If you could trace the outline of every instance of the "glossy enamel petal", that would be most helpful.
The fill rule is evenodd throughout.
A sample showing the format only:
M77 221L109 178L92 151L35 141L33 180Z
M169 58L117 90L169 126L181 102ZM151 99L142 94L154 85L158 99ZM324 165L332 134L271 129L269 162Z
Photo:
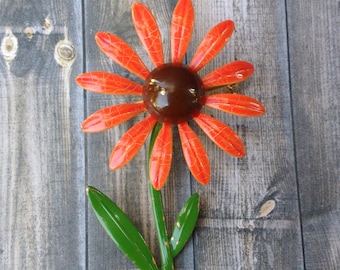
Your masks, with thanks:
M147 77L149 73L148 69L137 54L125 41L118 37L112 34L104 32L98 32L95 37L97 44L102 51L110 58L115 62L136 75L143 79Z
M152 129L156 123L156 119L151 116L147 117L135 125L126 132L117 143L112 152L110 159L110 169L114 170L122 167L130 161L137 153L140 150Z
M151 154L150 162L149 166L150 179L154 188L159 191L164 185L168 177L171 165L172 155L172 147L173 143L172 134L171 124L163 124L163 125L155 141Z
M137 103L127 104L123 104L107 107L99 110L94 113L87 118L82 124L82 130L85 132L98 132L106 130L115 126L125 121L146 110L144 105L141 101Z
M196 117L193 118L194 120L202 129L212 141L224 151L231 155L239 158L245 156L245 150L244 146L242 142L238 136L232 129L222 122L219 121L214 118L207 115L201 113Z
M206 152L202 144L197 136L193 130L189 126L187 122L178 125L179 133L182 145L183 153L186 161L191 172L195 178L198 182L204 185L208 184L210 180L210 163Z
M202 67L212 60L222 49L228 41L232 34L234 29L234 25L233 21L228 20L221 22L213 27L207 34L199 46L189 66L195 71L199 71Z
M234 61L223 66L215 70L209 74L205 76L202 80L205 89L228 85L241 82L248 78L252 75L254 71L254 67L251 63L243 61Z
M179 0L174 10L171 26L171 53L172 63L181 63L184 56L186 52L190 42L193 30L194 20L194 9L191 0Z
M164 59L162 43L161 35L156 21L152 13L147 7L140 3L137 2L132 5L132 16L135 28L138 35L142 43L154 65L157 67L164 64Z
M76 79L77 84L85 89L98 93L104 94L125 95L142 95L142 86L132 81L118 75L106 72L96 71L80 74Z
M265 113L265 109L263 105L259 102L251 97L239 94L213 94L215 95L205 96L205 105L211 107L218 109L222 111L241 116L260 116Z

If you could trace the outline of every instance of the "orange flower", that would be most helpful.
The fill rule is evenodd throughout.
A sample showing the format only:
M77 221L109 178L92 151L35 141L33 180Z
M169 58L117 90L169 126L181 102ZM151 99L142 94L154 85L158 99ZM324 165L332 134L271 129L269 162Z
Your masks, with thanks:
M165 183L170 170L172 157L172 125L177 125L185 159L191 172L198 182L205 185L210 181L210 166L208 157L204 148L197 136L188 125L188 120L193 119L202 129L212 141L224 151L235 157L243 157L245 153L244 145L236 133L225 124L201 112L203 105L241 116L259 116L265 113L264 107L256 100L248 96L237 94L215 94L206 96L206 89L238 83L252 75L254 68L252 64L242 61L237 61L227 64L200 78L197 72L217 55L231 37L235 23L229 20L224 21L216 25L207 33L188 66L182 64L182 60L188 48L193 31L194 11L191 0L179 0L174 11L171 26L171 63L164 63L163 51L160 32L155 19L150 10L141 3L133 3L132 8L132 17L136 31L140 39L155 67L151 72L148 69L133 49L124 41L113 34L101 32L96 34L96 41L101 50L111 59L144 80L143 86L134 82L114 74L99 71L89 72L78 76L76 80L79 85L88 90L103 94L126 95L138 95L142 96L142 101L136 103L116 105L101 109L89 116L81 125L84 132L99 132L113 127L143 112L149 112L148 116L125 133L113 149L110 159L110 168L114 170L120 168L130 161L140 149L157 122L161 123L162 127L157 137L151 154L149 171L151 180L155 189L161 189Z

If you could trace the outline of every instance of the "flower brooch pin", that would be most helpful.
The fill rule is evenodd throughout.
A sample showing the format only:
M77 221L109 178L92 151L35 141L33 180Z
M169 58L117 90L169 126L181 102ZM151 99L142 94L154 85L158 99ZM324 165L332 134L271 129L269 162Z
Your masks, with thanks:
M253 65L244 61L238 61L232 62L218 68L202 78L198 74L199 70L214 58L226 44L233 33L234 23L230 20L223 21L215 26L208 32L199 46L189 65L183 65L182 61L189 45L193 30L194 18L193 6L191 0L180 0L174 11L171 26L171 63L165 63L164 59L161 35L155 18L149 9L141 3L133 3L132 8L132 18L137 33L155 68L150 72L135 51L122 39L112 34L104 32L97 33L95 39L100 49L112 60L145 81L143 85L137 83L115 74L99 71L84 73L77 77L76 81L82 87L95 93L118 95L137 95L142 97L140 102L116 105L101 109L89 116L81 125L84 132L99 132L113 127L143 112L148 112L148 116L125 133L117 143L112 152L110 159L110 168L114 170L122 167L132 159L141 148L156 123L161 123L162 127L156 139L149 166L151 180L155 189L161 189L165 183L171 167L172 151L172 125L177 125L185 159L192 174L199 183L206 185L210 179L210 168L208 156L200 140L188 124L188 120L194 120L213 142L223 150L231 155L239 158L245 156L245 148L240 138L229 126L218 120L201 112L202 105L218 109L225 112L242 116L259 116L264 114L265 110L261 103L250 97L241 94L229 93L207 95L207 91L214 88L242 82L254 73Z
M213 142L225 152L239 159L245 155L245 148L239 136L226 124L202 112L202 107L206 106L239 116L262 116L265 112L265 108L260 102L248 96L235 93L208 94L209 90L242 82L253 74L254 68L252 64L244 61L236 61L223 65L201 78L198 72L219 53L229 40L234 30L234 23L230 20L221 21L206 34L188 65L182 63L189 46L194 26L194 9L191 0L179 0L174 10L170 29L171 55L171 62L165 62L161 34L155 18L152 13L144 4L136 2L132 6L132 14L133 24L143 46L154 65L154 69L150 71L137 54L126 42L114 34L103 32L96 33L95 39L100 49L113 61L142 79L142 85L116 74L102 71L91 71L78 76L75 81L83 88L100 94L121 95L139 95L141 100L134 103L121 104L103 108L90 115L82 124L82 130L89 133L104 131L122 123L141 113L145 113L145 118L132 127L121 137L112 151L109 164L112 170L119 169L129 162L139 151L151 133L148 161L151 200L161 252L163 269L173 269L173 259L181 250L193 231L198 215L198 195L194 194L188 200L177 217L172 236L168 238L165 224L160 191L166 182L171 166L173 146L172 127L177 125L184 156L191 173L198 182L204 185L209 183L211 174L208 156L200 140L188 123L191 120L196 123ZM91 204L99 220L111 237L125 254L141 269L158 269L149 249L138 231L122 211L101 192L92 187L87 187L87 193Z

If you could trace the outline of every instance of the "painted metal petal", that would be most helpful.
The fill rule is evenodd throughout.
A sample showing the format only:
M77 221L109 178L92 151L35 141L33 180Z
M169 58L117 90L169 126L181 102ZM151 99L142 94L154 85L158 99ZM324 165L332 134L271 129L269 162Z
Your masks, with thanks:
M193 130L189 126L187 122L183 122L185 123L178 124L179 133L182 145L183 153L186 161L191 172L195 178L198 182L204 185L208 184L210 180L210 163L206 152L202 144L197 136Z
M190 64L189 65L195 72L199 71L202 67L212 60L222 49L228 41L233 33L234 27L234 23L230 19L225 21L221 22L213 27L207 34L199 46Z
M205 105L222 111L241 116L260 116L265 113L265 109L263 105L259 102L251 97L239 94L213 94L215 95L205 96Z
M128 104L123 104L107 107L99 110L94 113L87 118L82 124L82 131L91 133L103 131L111 128L125 121L146 110L145 106L143 102L136 103Z
M136 155L143 145L149 134L156 123L156 119L151 116L147 117L135 125L126 132L117 143L112 152L110 159L110 168L113 170L118 169L122 167L126 164Z
M234 61L223 66L215 70L209 74L205 76L202 80L205 89L228 85L238 83L244 81L252 75L254 71L254 67L251 63L243 61Z
M125 41L118 37L112 34L105 32L98 32L95 37L97 43L100 49L110 58L115 62L136 75L143 79L144 79L150 74L148 69L137 54Z
M132 16L134 25L137 33L142 43L154 65L157 67L164 64L164 59L162 43L161 35L156 21L153 15L149 9L141 3L136 2L132 6Z
M212 141L224 151L231 155L239 158L245 156L245 149L243 144L241 140L235 132L228 126L222 122L219 121L214 118L202 113L192 119L202 128L202 129Z
M98 93L103 94L126 95L142 95L142 86L132 81L118 75L106 72L98 71L94 71L79 75L76 79L77 84L85 89Z
M172 131L171 124L164 123L156 139L152 150L150 159L149 168L150 179L153 186L156 190L160 190L164 185L168 177L171 165L172 155L172 144L173 146Z
M181 63L184 56L186 52L190 42L193 30L194 22L194 9L191 0L179 0L174 10L171 26L171 53L172 63Z

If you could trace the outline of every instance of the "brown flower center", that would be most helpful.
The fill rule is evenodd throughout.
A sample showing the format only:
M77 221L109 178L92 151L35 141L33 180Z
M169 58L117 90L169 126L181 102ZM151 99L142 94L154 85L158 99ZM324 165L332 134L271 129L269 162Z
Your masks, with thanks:
M202 109L203 98L205 94L200 77L188 68L179 64L164 64L150 72L150 74L146 79L143 88L143 100L146 107L150 114L160 122L175 124L187 121L197 114Z

